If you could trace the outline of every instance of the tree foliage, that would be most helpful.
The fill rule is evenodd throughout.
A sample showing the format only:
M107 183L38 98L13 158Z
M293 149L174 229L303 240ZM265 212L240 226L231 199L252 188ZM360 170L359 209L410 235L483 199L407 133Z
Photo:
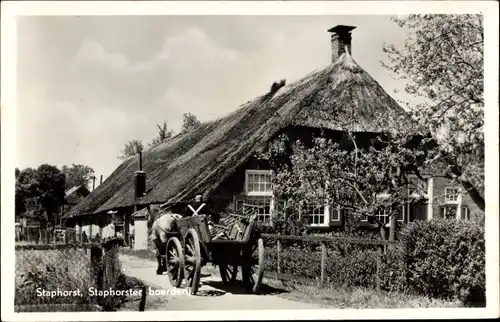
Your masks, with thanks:
M181 133L186 132L194 128L198 127L201 123L197 118L196 116L190 113L184 113L183 116L183 121L181 129Z
M405 17L392 19L401 27L408 29L409 35L403 48L397 48L393 45L385 45L384 50L388 55L388 61L382 64L398 77L407 81L405 92L411 96L412 103L407 103L407 108L420 125L422 133L428 132L438 144L426 156L428 164L439 161L446 165L445 175L463 186L480 209L484 210L484 96L483 70L484 58L484 29L481 15L410 15Z
M90 188L89 184L91 179L95 178L95 171L91 167L79 164L72 164L71 167L65 165L61 168L66 178L66 186L68 189L73 187L82 185L88 188Z
M124 148L121 152L121 155L117 158L124 160L132 156L134 156L138 153L143 151L144 150L144 146L141 140L136 140L134 139L125 144Z
M173 131L169 129L166 121L164 121L162 125L157 125L158 132L158 136L154 138L153 139L149 146L155 146L159 144L160 144L167 139L171 138L173 135Z
M15 191L16 203L16 213L20 213L26 211L31 211L35 217L41 219L44 225L49 225L53 224L54 215L58 212L60 206L64 204L65 190L66 186L64 173L56 167L48 164L43 164L36 169L28 168L20 171L16 181Z
M418 179L418 169L424 160L422 151L414 150L415 143L405 135L390 134L380 135L372 140L373 144L363 145L361 140L357 140L354 134L349 132L348 136L352 144L349 148L341 148L339 143L325 136L315 137L309 146L300 140L293 142L285 135L270 144L267 155L273 169L272 181L275 195L287 201L286 207L292 209L292 213L310 206L315 206L314 202L321 206L327 202L334 207L339 206L348 214L359 219L369 218L378 224L382 237L387 238L385 224L376 217L378 211L384 211L389 218L395 218L404 205L420 202L424 192L423 181Z

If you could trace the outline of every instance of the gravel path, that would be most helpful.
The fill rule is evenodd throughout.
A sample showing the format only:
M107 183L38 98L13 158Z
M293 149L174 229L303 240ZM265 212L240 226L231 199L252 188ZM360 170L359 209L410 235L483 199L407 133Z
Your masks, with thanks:
M280 297L275 294L265 294L257 295L247 294L241 285L226 286L220 281L220 277L205 273L205 271L202 267L201 285L196 295L189 295L181 288L176 289L172 287L166 274L162 275L156 275L156 261L150 260L127 254L120 254L120 258L122 266L123 272L127 275L138 279L148 286L148 293L146 301L146 310L236 310L266 310L321 309L320 305L298 302L285 299ZM151 295L149 288L158 292L163 292L163 294Z

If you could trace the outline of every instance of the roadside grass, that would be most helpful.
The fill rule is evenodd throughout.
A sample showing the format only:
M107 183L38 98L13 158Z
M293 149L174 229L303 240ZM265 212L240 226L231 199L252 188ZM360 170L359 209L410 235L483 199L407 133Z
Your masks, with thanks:
M319 304L327 308L350 309L373 309L377 308L386 309L409 308L452 308L463 307L463 304L459 302L445 301L422 296L398 293L394 293L358 287L344 288L333 287L331 286L320 287L313 285L306 285L293 282L286 282L265 278L265 283L276 288L283 288L289 291L279 294L278 296L292 300Z

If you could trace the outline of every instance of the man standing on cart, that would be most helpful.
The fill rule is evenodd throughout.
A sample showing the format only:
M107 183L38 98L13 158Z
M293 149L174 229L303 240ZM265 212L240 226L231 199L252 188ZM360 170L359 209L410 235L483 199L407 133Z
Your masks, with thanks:
M210 206L208 202L204 202L201 193L195 196L193 203L187 205L185 212L185 217L189 216L206 215L208 219L208 223L210 231L212 232L213 224L218 224L221 216L217 212L213 211L212 206Z

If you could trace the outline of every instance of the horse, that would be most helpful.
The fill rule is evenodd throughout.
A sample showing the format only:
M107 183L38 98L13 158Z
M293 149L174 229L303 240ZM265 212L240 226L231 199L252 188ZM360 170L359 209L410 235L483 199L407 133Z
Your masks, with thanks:
M149 212L148 221L152 223L150 237L151 240L155 246L155 251L158 264L156 272L157 275L161 275L167 270L166 265L166 261L165 257L166 253L166 245L168 238L168 233L177 230L176 220L183 217L181 215L176 213L166 212L162 210L157 210L156 213L152 211Z

